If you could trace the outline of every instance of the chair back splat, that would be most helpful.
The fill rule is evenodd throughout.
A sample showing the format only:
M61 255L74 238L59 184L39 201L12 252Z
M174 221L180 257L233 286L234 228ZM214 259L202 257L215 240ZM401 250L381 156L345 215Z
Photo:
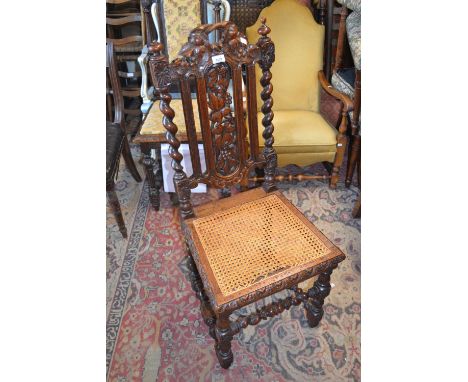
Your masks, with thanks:
M266 192L275 191L275 174L277 158L273 145L273 126L271 68L275 58L275 47L268 35L270 31L264 18L258 30L260 37L256 44L249 44L245 36L234 23L227 21L199 26L190 32L188 40L179 52L179 57L170 62L164 54L164 45L157 41L151 45L149 64L152 81L160 97L160 109L163 115L162 122L167 131L166 138L170 146L169 153L175 173L174 180L179 199L182 218L189 218L194 216L189 190L201 183L217 188L231 187L236 184L247 185L249 174L253 168L264 168L265 175L263 187ZM177 137L178 128L174 121L174 111L170 105L172 97L169 93L169 87L173 84L180 85L187 134L193 170L193 174L188 178L181 164L182 156L179 150L180 142ZM190 91L190 82L196 82L197 102L206 162L206 171L202 173L195 129L195 120ZM262 104L264 149L259 153L255 67L258 62L262 72L260 83L263 88L261 95ZM247 115L249 142L249 148L247 142L247 130L243 107L242 86L242 72L246 72L247 90ZM210 43L209 36L212 32L220 34L219 42ZM232 82L233 95L228 89Z

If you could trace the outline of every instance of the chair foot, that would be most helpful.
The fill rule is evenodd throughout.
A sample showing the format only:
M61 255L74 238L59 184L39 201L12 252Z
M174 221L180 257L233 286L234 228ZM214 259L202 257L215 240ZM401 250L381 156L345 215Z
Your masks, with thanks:
M345 182L346 187L350 187L354 173L360 154L360 135L354 135L351 137L351 141L347 166Z
M127 238L127 231L121 210L119 201L116 194L115 190L113 188L113 184L109 187L111 188L106 191L107 197L108 200L111 207L117 223L119 227L119 230L124 238Z
M233 361L233 355L231 347L232 336L232 332L230 326L230 322L228 318L224 317L219 317L216 323L215 331L216 335L217 342L215 345L215 350L218 360L220 364L224 369L228 369L231 365Z
M309 297L308 301L305 302L304 307L305 305L306 316L308 323L311 328L318 326L322 318L324 313L323 308L325 298L329 295L331 289L330 280L331 275L333 268L327 270L320 274L318 278L315 282L313 286L309 289L307 293Z

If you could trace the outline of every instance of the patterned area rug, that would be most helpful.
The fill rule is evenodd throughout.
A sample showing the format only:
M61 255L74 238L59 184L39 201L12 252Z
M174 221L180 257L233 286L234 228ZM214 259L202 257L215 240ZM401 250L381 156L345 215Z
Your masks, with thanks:
M126 253L128 244L128 240L124 239L120 232L111 209L107 206L106 213L106 296L107 317L111 306L111 301L115 294L117 284L121 275L122 267ZM119 170L116 185L116 191L119 201L127 230L130 234L134 220L143 187L144 182L137 183L128 171L125 165L123 158L121 158ZM132 145L132 155L140 175L144 180L145 176L143 167L141 163L141 154L139 148Z
M177 211L171 204L167 194L162 193L161 210L157 212L150 208L147 187L135 183L122 167L118 188L129 233L128 241L121 238L112 217L108 218L107 243L107 363L108 381L124 382L137 381L360 381L360 219L352 219L351 212L358 193L356 186L347 189L340 183L337 190L330 190L327 184L317 181L302 182L297 184L280 183L279 188L325 235L344 251L347 257L332 274L332 281L335 285L325 303L325 314L319 326L313 329L308 327L302 305L246 329L234 337L233 344L234 361L230 369L224 370L218 364L213 347L214 341L209 335L199 310L199 304L189 284ZM218 196L213 189L207 194L195 194L194 204L200 204ZM256 307L248 306L242 314ZM264 302L279 297L275 295Z

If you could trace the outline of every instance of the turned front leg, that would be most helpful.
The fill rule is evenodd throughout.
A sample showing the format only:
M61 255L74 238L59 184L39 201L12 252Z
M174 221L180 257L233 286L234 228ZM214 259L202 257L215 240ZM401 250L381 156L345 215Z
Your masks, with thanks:
M217 342L215 345L215 349L218 360L221 366L226 369L229 368L233 361L233 355L231 347L232 336L233 337L228 316L220 316L217 318L215 330Z
M208 298L204 290L202 281L198 271L192 257L190 253L188 255L187 266L190 273L189 276L192 288L200 302L200 307L203 319L205 323L209 329L209 333L212 338L216 340L215 327L216 321L216 317L212 309Z
M330 180L330 189L336 189L339 177L340 170L343 160L347 144L346 127L347 129L347 113L344 109L342 113L341 123L338 131L337 138L337 149L333 166L332 173Z
M307 320L310 327L316 327L319 323L324 314L323 307L325 298L329 295L331 289L330 280L331 274L334 268L330 268L319 275L318 279L314 283L313 287L308 290L307 294L309 298L305 303L305 307Z

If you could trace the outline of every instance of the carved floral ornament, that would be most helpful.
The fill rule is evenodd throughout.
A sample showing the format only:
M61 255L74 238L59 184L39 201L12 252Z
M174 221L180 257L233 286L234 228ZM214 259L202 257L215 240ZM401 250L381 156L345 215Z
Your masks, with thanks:
M239 158L237 146L237 139L236 126L232 111L230 106L232 99L231 95L228 91L230 79L229 67L225 64L221 63L209 67L207 73L207 84L208 106L211 111L209 117L211 124L211 133L213 137L213 147L216 159L215 161L217 170L220 174L226 176L235 172L239 164Z
M274 51L272 58L272 53L269 48L267 53L262 54L260 47L265 44L265 40L272 41L260 32L264 32L268 33L270 29L264 24L259 28L259 32L262 36L259 41L259 44L249 44L244 34L240 32L235 24L229 21L225 21L219 23L202 25L192 30L188 38L188 42L184 44L179 53L179 57L175 59L169 64L166 57L163 54L163 45L158 42L153 42L149 50L151 54L150 64L154 69L154 73L157 74L157 87L163 87L168 86L182 76L192 76L199 77L203 76L207 67L213 63L212 57L220 54L224 54L227 61L237 65L248 64L253 64L259 61L264 61L268 55L268 61L274 62ZM222 33L218 42L211 43L208 38L209 34L217 29ZM165 65L154 66L158 63L163 63L164 61Z

